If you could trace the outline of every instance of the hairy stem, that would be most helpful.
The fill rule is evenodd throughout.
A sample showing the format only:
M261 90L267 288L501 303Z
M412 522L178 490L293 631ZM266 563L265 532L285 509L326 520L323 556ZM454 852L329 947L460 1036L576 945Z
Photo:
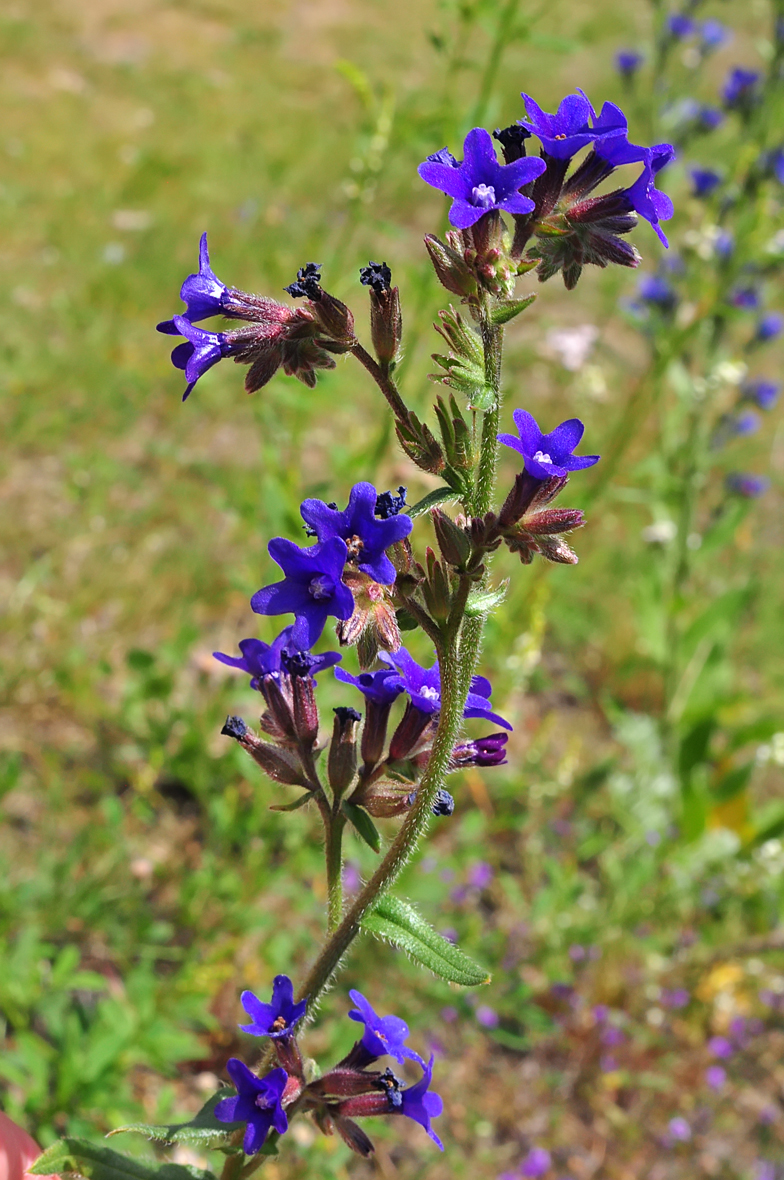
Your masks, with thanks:
M325 829L326 838L325 849L328 901L328 929L330 933L339 925L342 916L343 902L342 869L343 865L342 850L342 838L345 825L345 818L339 810L331 814Z
M396 418L401 422L408 422L409 412L393 380L382 369L370 354L365 350L361 344L357 341L352 348L352 352L373 378L386 399Z

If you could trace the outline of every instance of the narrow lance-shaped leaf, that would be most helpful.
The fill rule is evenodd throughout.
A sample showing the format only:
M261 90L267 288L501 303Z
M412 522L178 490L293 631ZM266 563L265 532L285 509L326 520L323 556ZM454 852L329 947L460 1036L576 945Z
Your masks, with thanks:
M345 800L341 805L344 813L363 840L378 854L380 848L380 836L372 820L365 810Z
M28 1172L35 1175L44 1175L76 1173L90 1180L215 1180L212 1172L194 1167L168 1163L161 1167L153 1166L110 1149L79 1138L66 1138L53 1144L28 1168Z
M219 1140L228 1138L233 1130L240 1127L242 1123L229 1124L217 1120L214 1113L215 1107L219 1101L234 1094L232 1089L224 1088L211 1097L193 1118L188 1122L165 1125L150 1125L138 1123L126 1125L109 1132L109 1136L124 1133L138 1133L149 1139L172 1143L196 1144L206 1146Z
M412 906L405 902L387 895L380 899L371 911L364 916L361 923L363 930L382 938L403 950L413 959L443 979L464 986L479 986L490 981L490 973L466 955L456 946L438 934Z
M419 516L441 503L448 502L455 502L457 498L454 488L448 487L442 487L434 490L429 493L412 507L406 509L406 513L409 517L414 518Z
M499 587L493 590L478 592L469 596L465 609L466 617L476 617L488 614L495 610L503 601L508 591L509 582L507 578Z

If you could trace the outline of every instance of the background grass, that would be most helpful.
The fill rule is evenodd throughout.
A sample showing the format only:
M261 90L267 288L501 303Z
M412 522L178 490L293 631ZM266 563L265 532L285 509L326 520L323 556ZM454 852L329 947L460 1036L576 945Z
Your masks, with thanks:
M322 260L326 285L366 319L356 271L370 257L387 259L401 288L407 328L404 387L417 412L429 406L430 323L444 301L423 257L421 234L445 225L445 205L415 177L416 163L446 142L455 150L471 124L504 125L521 115L521 88L550 106L578 84L599 100L622 96L610 64L616 48L650 39L651 13L646 3L437 3L433 0L285 0L158 3L115 0L16 0L0 13L3 49L0 215L4 293L2 389L2 807L0 907L3 1106L47 1143L62 1132L96 1134L137 1118L158 1121L197 1109L231 1052L254 1052L236 1030L242 987L264 991L277 971L300 975L320 937L324 902L317 823L307 812L284 818L267 810L280 791L256 776L219 732L225 713L253 710L244 679L227 676L208 654L277 628L249 612L248 597L274 573L265 548L271 534L299 535L298 503L309 494L340 500L357 478L409 489L412 503L431 486L392 449L386 407L348 359L311 391L282 376L249 400L233 365L215 368L186 403L155 322L172 314L206 228L216 273L235 286L277 294L306 260ZM354 985L411 1021L416 1043L436 1049L447 1157L396 1124L374 1128L382 1176L496 1176L538 1143L554 1151L560 1176L755 1176L759 1159L784 1159L780 1142L781 1032L774 999L784 991L777 931L784 860L774 841L740 857L732 821L687 844L678 839L676 789L656 736L662 682L646 645L645 611L658 558L639 536L660 509L644 489L658 429L643 404L619 469L599 493L599 468L570 485L570 504L591 506L577 569L496 565L514 579L505 610L490 623L484 657L498 709L516 722L509 767L456 780L457 815L434 828L432 849L401 885L440 929L453 928L468 951L494 966L494 982L479 995L454 992L387 948L359 946L306 1043L323 1067L351 1044L345 993ZM617 307L635 279L621 272L587 273L572 296L552 282L509 337L506 383L510 407L523 404L549 426L578 413L593 451L614 433L647 360L644 346ZM780 420L726 460L772 470L773 489L738 526L728 553L711 567L705 594L720 594L743 569L755 571L756 596L729 636L735 696L724 710L737 725L782 715L780 564L784 443ZM270 1177L370 1175L342 1146L297 1125ZM715 4L706 14L733 21L737 35L700 84L709 95L730 63L753 64L766 45L768 4ZM746 1029L720 1096L705 1089L706 1039L740 1017L764 1020L764 1032ZM590 322L601 330L589 371L569 373L545 343L547 329ZM769 739L748 793L755 809L777 798L784 750ZM698 218L680 163L670 179L681 231ZM673 1115L689 1117L694 1138L677 1148L661 1146ZM635 236L652 270L660 249L646 225ZM652 110L641 94L632 104L641 136ZM324 677L324 714L345 696ZM690 992L685 1010L664 1002L676 986ZM351 845L352 863L366 870L372 854ZM611 1035L594 1005L609 1004ZM779 352L761 363L775 376Z

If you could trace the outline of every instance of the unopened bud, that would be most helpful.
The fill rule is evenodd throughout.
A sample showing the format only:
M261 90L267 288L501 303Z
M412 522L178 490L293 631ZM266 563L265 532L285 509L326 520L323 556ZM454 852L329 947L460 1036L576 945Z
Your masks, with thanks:
M297 740L297 733L294 721L291 698L283 692L278 677L270 674L264 676L260 682L260 689L269 710L262 719L262 723L266 731L273 736L295 744Z
M299 759L294 751L264 742L246 727L241 737L237 737L238 742L273 781L286 785L297 786L309 786Z
M357 763L357 728L362 715L351 707L338 707L334 709L335 719L328 757L328 780L336 798L342 794L354 779Z
M470 538L465 530L461 528L437 506L431 510L431 516L440 551L444 559L448 564L459 568L463 567L470 557L472 548Z
M315 696L315 681L308 675L291 677L293 696L293 714L296 736L300 742L312 745L318 737L319 717Z
M534 536L556 535L568 532L585 524L585 519L582 510L562 508L547 508L537 513L527 513L523 519L524 528Z
M311 299L310 305L318 322L331 339L340 344L351 344L354 340L354 318L350 310L346 305L324 290L320 289L319 299Z
M429 546L426 553L427 559L427 576L421 586L421 591L427 608L433 619L443 622L448 619L451 607L451 590L448 577L443 564L437 559L433 550Z
M437 277L443 286L451 293L463 297L468 297L476 294L477 288L476 278L461 254L451 246L445 244L433 235L426 235L424 240Z
M370 292L371 328L371 337L376 355L383 369L388 369L390 363L397 359L402 338L402 319L398 286L379 292L372 287Z

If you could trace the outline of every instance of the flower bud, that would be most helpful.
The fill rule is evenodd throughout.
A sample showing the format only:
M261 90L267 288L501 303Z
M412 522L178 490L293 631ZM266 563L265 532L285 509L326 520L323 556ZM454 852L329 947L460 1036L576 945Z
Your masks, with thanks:
M413 753L423 735L430 725L437 723L437 713L425 713L409 701L404 714L390 741L389 754L389 762L395 762L404 761Z
M321 288L318 299L311 298L309 304L318 322L332 341L349 347L355 342L353 314L347 306Z
M450 565L460 568L464 566L470 557L472 548L470 538L465 530L461 528L437 506L431 510L431 516L439 547L444 560Z
M362 715L351 707L338 707L334 709L335 717L332 740L330 744L328 758L328 780L336 798L340 797L354 779L357 763L357 728Z
M451 764L454 769L462 768L468 766L489 766L500 765L506 762L505 749L509 736L501 731L482 738L459 743L453 748Z
M380 702L367 697L366 715L362 735L360 751L364 766L364 773L369 773L381 759L386 738L388 720L392 706L391 702Z
M437 560L434 551L428 547L427 552L427 576L420 587L427 609L435 621L446 621L449 616L451 605L451 590L447 573L442 563Z
M293 716L290 695L283 693L278 675L267 674L261 680L259 686L268 708L266 713L261 717L261 724L265 731L280 741L285 741L291 744L296 744L297 734Z
M318 736L319 716L315 696L315 681L308 675L293 675L291 679L293 695L293 715L297 738L303 743L309 745L314 744Z
M264 742L247 727L241 718L229 717L221 732L236 739L243 748L273 781L286 785L305 787L309 785L298 757L293 751Z
M476 294L477 288L476 278L460 253L450 245L446 245L433 235L426 235L424 241L437 277L441 283L450 293L463 297L468 297Z
M353 797L351 801L361 806L374 818L393 818L404 814L409 811L416 797L416 792L412 790L410 785L398 783L387 780L381 780L368 786L361 791L361 797Z

